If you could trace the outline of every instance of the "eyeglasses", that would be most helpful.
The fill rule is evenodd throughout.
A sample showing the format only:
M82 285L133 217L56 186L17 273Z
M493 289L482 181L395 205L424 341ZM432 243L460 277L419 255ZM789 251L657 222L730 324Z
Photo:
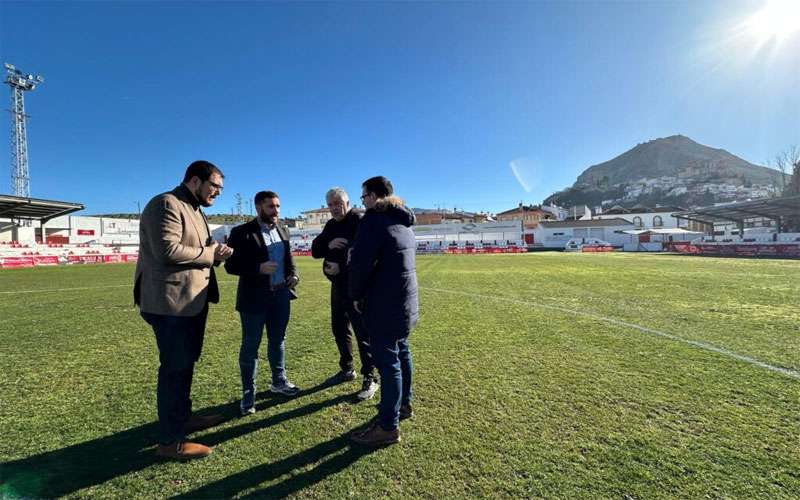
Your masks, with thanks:
M224 189L222 185L216 183L209 180L205 181L220 193L224 190L222 189Z
M360 197L361 200L363 201L372 194L370 193L365 193L367 194L362 194Z

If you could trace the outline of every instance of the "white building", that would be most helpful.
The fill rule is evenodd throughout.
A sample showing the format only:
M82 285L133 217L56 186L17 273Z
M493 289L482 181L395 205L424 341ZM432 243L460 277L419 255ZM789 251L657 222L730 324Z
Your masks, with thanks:
M126 219L84 216L72 216L68 215L54 218L42 224L38 221L32 221L26 226L15 226L8 220L0 219L0 242L17 241L27 243L41 242L43 232L46 242L70 244L85 243L139 245L139 219Z
M605 211L601 214L593 216L593 219L611 219L620 218L628 221L632 223L635 229L662 229L684 227L687 225L686 221L675 217L671 214L684 210L676 207L662 207L650 208L638 205L628 209L619 206L615 206Z
M622 231L634 229L633 223L618 217L610 216L604 219L582 220L548 221L542 221L534 231L534 246L555 249L562 249L571 238L596 238L608 242L617 247L621 247L630 240L630 236Z
M324 206L318 209L315 209L302 212L305 221L304 224L304 229L313 230L320 230L323 228L327 221L331 219L330 210Z

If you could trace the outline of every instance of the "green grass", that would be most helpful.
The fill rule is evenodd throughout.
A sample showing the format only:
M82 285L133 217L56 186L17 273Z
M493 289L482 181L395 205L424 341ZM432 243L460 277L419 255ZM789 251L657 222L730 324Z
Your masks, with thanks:
M715 259L662 255L595 255L544 253L504 256L431 256L418 258L422 320L410 339L415 363L415 419L402 423L402 444L373 451L349 447L346 433L375 414L372 403L352 404L357 383L325 388L319 384L337 370L336 351L328 326L328 289L317 261L298 259L303 278L287 336L287 365L292 380L307 391L294 400L261 395L256 416L235 419L239 388L237 357L240 335L233 278L221 273L223 302L211 310L202 360L196 368L193 395L195 410L223 412L233 417L223 425L196 435L196 440L217 446L212 457L189 463L159 462L153 455L157 355L153 335L132 306L130 283L133 270L128 264L0 271L0 456L3 462L0 497L168 497L293 496L318 498L425 497L681 497L798 498L800 488L800 261ZM789 371L783 374L703 347L708 345ZM620 320L702 344L694 345L606 320ZM84 288L57 292L46 289Z

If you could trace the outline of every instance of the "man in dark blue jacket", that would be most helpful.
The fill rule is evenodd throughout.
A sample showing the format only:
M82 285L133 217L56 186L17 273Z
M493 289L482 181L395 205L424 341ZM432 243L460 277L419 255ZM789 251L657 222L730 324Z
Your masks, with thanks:
M242 415L255 413L255 400L258 351L265 327L267 331L267 356L272 373L271 392L294 397L300 390L286 378L284 341L290 315L290 300L296 298L295 287L299 280L290 250L288 230L279 223L280 200L277 194L271 191L261 191L255 195L255 204L258 214L256 219L232 229L228 241L228 246L234 249L235 258L225 261L225 268L228 273L239 276L236 305L242 324L242 341L239 357L243 394L240 406Z
M325 225L322 232L312 241L312 257L323 260L323 272L331 282L331 325L333 334L339 353L340 372L332 378L337 383L354 380L356 376L353 363L352 339L355 334L363 378L362 390L357 394L357 400L371 399L379 387L374 372L374 367L369 349L368 336L363 326L361 316L354 308L348 293L348 279L347 256L348 250L354 241L362 213L350 209L348 194L341 188L335 187L326 192L326 201L332 217Z
M356 308L361 311L368 334L372 357L381 377L381 399L377 418L364 431L353 433L352 440L357 443L374 446L400 442L399 420L412 416L411 388L413 365L407 337L418 321L418 295L415 265L416 242L411 227L415 221L415 215L403 205L403 201L394 195L391 182L383 176L367 179L362 185L362 200L367 210L361 221L356 239L351 252L349 292Z

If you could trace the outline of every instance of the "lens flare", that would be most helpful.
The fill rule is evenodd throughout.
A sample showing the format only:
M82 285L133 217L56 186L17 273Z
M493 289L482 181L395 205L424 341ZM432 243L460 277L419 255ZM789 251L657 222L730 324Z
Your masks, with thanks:
M773 37L781 40L787 38L793 34L800 31L800 1L796 0L771 0L766 4L764 8L754 14L746 23L746 28L750 34L762 40L768 39Z

